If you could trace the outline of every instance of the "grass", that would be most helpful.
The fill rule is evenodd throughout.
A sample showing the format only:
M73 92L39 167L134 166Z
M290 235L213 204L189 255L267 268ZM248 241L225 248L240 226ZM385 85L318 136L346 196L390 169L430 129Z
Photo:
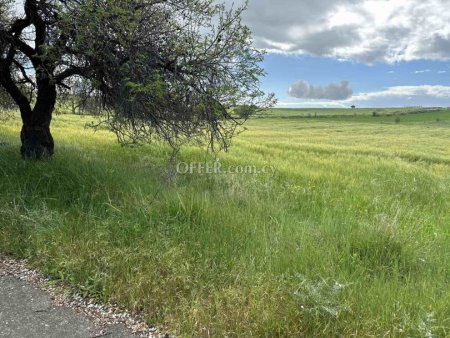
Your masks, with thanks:
M322 112L323 118L297 117L306 111L274 111L266 117L252 120L247 124L248 131L237 137L230 152L218 155L224 167L234 165L274 166L276 174L179 175L172 179L166 164L170 152L166 147L156 145L130 149L119 146L107 129L95 133L83 127L91 118L68 115L57 115L52 126L57 146L55 158L48 162L25 162L20 159L18 137L20 125L17 119L0 126L0 252L29 259L34 266L55 279L62 280L86 296L117 302L132 310L143 312L147 320L183 337L312 337L349 336L442 337L450 335L450 253L450 110L403 115L384 110L378 115L356 109L356 114L345 116L339 112ZM197 148L187 148L179 162L214 162L211 155Z
M339 108L319 108L321 109L307 108L294 109L288 108L279 108L273 109L266 113L265 115L272 118L310 118L339 117L354 117L371 116L375 117L382 116L409 115L435 112L443 109L433 108L412 107L410 108L361 108L357 109Z

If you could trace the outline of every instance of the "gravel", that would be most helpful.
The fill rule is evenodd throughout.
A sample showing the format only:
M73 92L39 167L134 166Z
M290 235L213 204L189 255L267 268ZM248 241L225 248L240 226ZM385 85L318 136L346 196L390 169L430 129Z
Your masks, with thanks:
M139 315L132 314L116 304L104 304L94 300L80 296L79 294L74 293L72 289L61 283L55 283L46 278L31 268L27 261L14 259L0 254L0 277L13 277L45 292L50 298L54 307L66 307L75 310L76 313L81 314L101 330L92 337L101 337L109 334L106 328L112 325L124 325L134 334L140 337L157 338L167 338L170 336L162 333L157 328L147 325Z

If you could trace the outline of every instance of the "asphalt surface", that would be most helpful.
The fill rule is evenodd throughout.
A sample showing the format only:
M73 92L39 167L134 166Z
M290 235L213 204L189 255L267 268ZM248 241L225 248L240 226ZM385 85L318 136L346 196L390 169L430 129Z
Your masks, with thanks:
M14 277L8 276L0 276L0 338L19 338L81 338L108 337L121 338L136 337L122 325L112 325L104 328L98 327L81 314L70 308L64 307L57 307L53 305L51 297L44 291L38 289L26 282Z

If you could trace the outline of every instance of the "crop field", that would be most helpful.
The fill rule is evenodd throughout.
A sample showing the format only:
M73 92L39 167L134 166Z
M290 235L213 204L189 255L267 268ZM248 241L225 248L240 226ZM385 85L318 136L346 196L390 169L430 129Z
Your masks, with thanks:
M319 109L309 108L296 109L282 108L272 109L265 113L265 117L278 118L292 118L335 117L357 117L370 116L374 117L383 116L394 116L409 115L430 113L442 110L442 108L433 108L411 107L409 108L360 108L356 109L340 108L317 108Z
M180 337L442 337L450 334L450 110L435 111L363 109L329 110L272 110L266 116L252 119L246 125L247 130L236 137L229 152L215 155L195 147L184 148L176 162L169 164L170 151L166 146L157 144L131 148L118 145L114 135L105 129L94 131L85 126L93 117L61 114L54 117L53 130L56 146L55 158L46 162L22 161L19 151L19 119L0 124L0 252L26 259L40 271L71 286L75 292L104 301L111 301L143 314L148 322ZM204 168L218 161L225 171L212 173Z

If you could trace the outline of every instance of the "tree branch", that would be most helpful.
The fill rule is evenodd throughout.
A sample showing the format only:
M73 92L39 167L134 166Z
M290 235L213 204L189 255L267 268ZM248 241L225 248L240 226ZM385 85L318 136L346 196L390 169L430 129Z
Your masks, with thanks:
M27 121L31 115L31 109L30 102L26 96L22 92L15 83L11 76L9 68L4 60L0 62L0 83L6 90L9 93L20 109L23 121Z
M75 75L84 76L86 70L87 69L74 66L73 66L66 69L54 77L56 83L60 85L63 83L61 82L68 78Z
M17 60L13 60L13 62L19 69L20 70L23 77L26 82L26 83L30 83L33 87L36 87L35 83L32 81L26 73L26 71L23 65L18 62Z

